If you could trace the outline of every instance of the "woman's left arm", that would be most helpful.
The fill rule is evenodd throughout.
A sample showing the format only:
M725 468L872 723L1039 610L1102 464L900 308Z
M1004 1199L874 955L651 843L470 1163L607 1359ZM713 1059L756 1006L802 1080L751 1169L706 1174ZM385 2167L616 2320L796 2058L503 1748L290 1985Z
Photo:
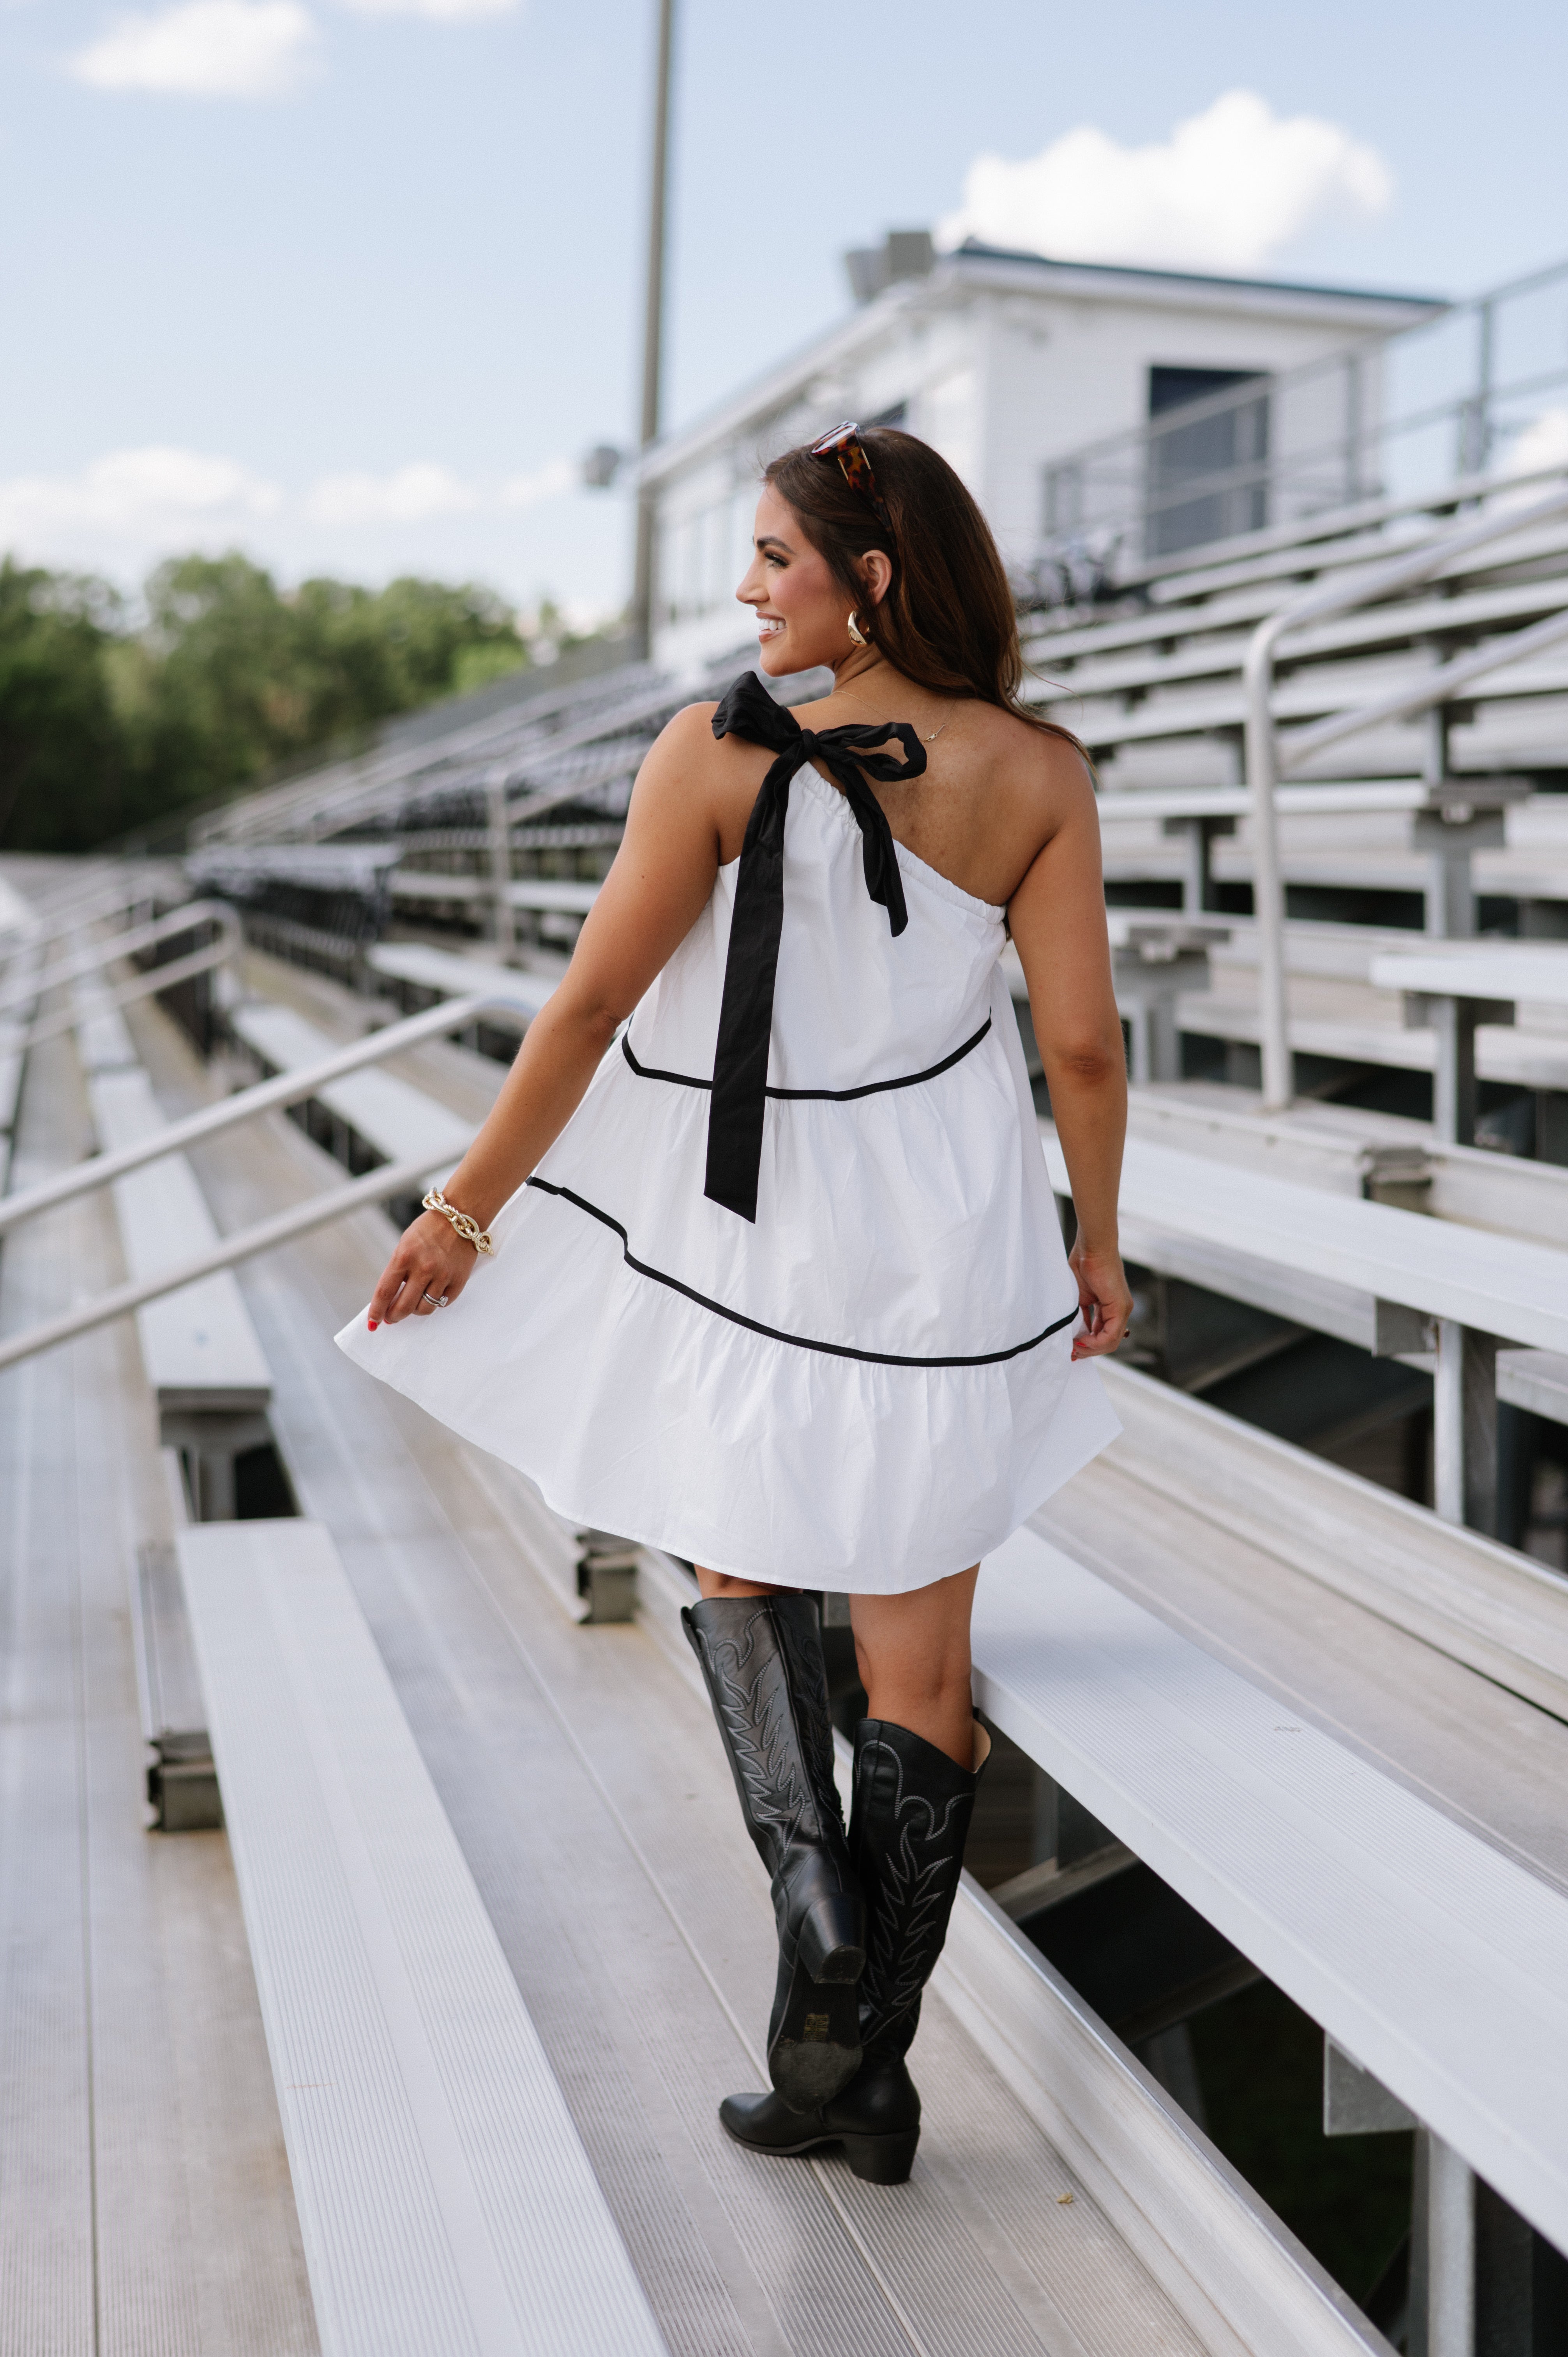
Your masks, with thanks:
M1118 1244L1118 1194L1126 1123L1126 1058L1113 986L1105 914L1098 815L1092 787L1079 755L1058 739L1045 763L1053 830L1008 905L1009 928L1025 972L1035 1033L1045 1071L1053 1117L1071 1183L1079 1230L1070 1257L1088 1330L1074 1336L1074 1358L1112 1352L1124 1337L1133 1306Z
M523 1182L574 1114L616 1032L690 930L712 894L718 866L719 831L711 705L689 707L670 723L648 755L633 791L622 845L582 930L566 974L527 1031L494 1106L444 1190L451 1202L485 1227ZM423 1295L453 1299L473 1272L477 1254L439 1213L423 1211L405 1231L380 1279L369 1308L371 1325L420 1314Z

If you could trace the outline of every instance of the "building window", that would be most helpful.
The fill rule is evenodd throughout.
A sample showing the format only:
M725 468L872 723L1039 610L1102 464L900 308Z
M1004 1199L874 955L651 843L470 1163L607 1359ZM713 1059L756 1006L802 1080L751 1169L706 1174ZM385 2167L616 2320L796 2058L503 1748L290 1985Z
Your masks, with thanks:
M1149 371L1146 546L1149 556L1168 554L1262 528L1268 521L1271 399L1267 376L1253 371L1155 366Z

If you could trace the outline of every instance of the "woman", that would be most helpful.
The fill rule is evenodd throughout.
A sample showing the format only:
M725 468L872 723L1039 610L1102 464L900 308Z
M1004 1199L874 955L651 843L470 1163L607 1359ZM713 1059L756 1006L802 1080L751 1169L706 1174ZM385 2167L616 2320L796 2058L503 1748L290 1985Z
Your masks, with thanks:
M916 437L846 427L768 468L741 600L755 610L765 675L832 670L832 694L790 716L748 672L717 706L688 707L665 728L638 775L622 845L558 990L531 1027L494 1109L453 1177L406 1232L343 1349L467 1436L524 1469L561 1513L693 1560L703 1599L685 1612L751 1835L771 1875L780 1964L768 2044L772 2093L728 2098L720 2115L731 2136L772 2153L842 2141L857 2173L887 2183L908 2176L920 2104L904 2061L951 1910L986 1738L972 1715L969 1624L978 1564L1117 1431L1090 1361L1121 1341L1131 1308L1115 1233L1126 1081L1106 937L1094 793L1077 742L1023 710L1015 608L989 529L956 474ZM848 1592L868 1715L856 1730L854 1810L844 1835L813 1588ZM1069 1265L1060 1240L1001 954L1009 931L1021 961L1079 1222Z

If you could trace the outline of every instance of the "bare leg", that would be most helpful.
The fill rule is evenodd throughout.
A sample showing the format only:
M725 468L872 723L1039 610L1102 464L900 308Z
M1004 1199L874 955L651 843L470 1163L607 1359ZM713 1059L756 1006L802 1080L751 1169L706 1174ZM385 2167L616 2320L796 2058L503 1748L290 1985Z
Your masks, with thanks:
M800 1592L797 1587L750 1581L714 1572L698 1565L694 1566L702 1598L706 1599L724 1597L766 1597L777 1594L792 1594Z
M938 1749L966 1771L974 1765L973 1713L971 1683L970 1620L978 1570L978 1566L916 1590L891 1596L853 1596L852 1620L861 1677L867 1692L869 1716L908 1729Z

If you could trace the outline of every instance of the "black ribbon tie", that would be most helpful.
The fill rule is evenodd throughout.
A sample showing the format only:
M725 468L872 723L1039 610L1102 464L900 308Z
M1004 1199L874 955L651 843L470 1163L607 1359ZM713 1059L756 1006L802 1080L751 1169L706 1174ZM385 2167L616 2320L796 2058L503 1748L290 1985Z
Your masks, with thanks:
M775 702L754 672L735 682L714 712L712 724L716 739L732 734L778 755L760 785L741 851L723 990L711 1095L704 1195L750 1222L756 1221L777 965L782 924L785 824L791 780L808 762L822 765L840 786L861 832L864 871L868 897L886 909L893 938L907 929L908 913L895 845L886 813L860 774L863 770L880 782L897 782L921 775L928 766L925 749L912 726L899 723L847 726L820 732L801 728L789 710ZM903 762L874 750L891 738L903 746Z

